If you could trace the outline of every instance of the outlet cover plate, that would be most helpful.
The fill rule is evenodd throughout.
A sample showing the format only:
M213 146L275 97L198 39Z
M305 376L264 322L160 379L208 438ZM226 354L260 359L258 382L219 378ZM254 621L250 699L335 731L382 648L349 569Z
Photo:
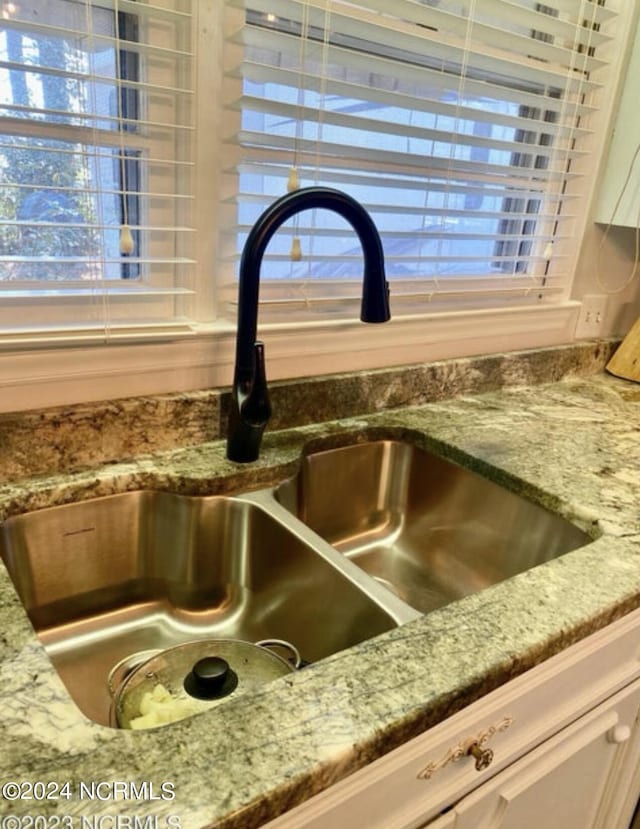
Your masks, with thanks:
M608 298L606 294L589 294L582 297L582 304L575 331L575 335L576 339L583 339L596 338L604 335Z

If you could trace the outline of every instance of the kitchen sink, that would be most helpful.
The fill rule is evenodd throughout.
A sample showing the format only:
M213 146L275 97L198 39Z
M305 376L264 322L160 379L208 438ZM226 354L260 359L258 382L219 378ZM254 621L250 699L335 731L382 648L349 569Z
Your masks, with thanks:
M278 487L274 494L278 501L317 534L412 607L426 613L583 546L592 540L585 532L559 516L511 492L472 471L408 443L392 440L380 440L312 453L304 457L298 474Z
M77 706L91 720L108 725L112 689L146 658L163 649L199 639L283 640L298 648L304 664L315 662L591 542L591 537L565 519L469 470L409 443L396 440L375 440L305 454L296 475L277 486L239 495L198 497L151 491L131 492L50 508L7 519L2 526L0 554L39 638Z
M0 553L36 631L73 699L87 717L105 725L109 723L109 672L132 668L155 650L200 638L283 639L295 645L305 662L313 662L390 629L410 617L387 610L358 580L360 571L342 572L340 555L305 538L306 528L289 528L254 501L233 497L189 497L153 491L137 491L51 508L8 519L3 525Z

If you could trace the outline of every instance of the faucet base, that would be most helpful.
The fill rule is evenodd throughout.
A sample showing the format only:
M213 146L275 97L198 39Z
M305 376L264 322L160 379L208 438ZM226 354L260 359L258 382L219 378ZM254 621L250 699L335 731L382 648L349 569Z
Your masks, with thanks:
M233 426L230 424L226 455L227 459L239 463L247 463L252 462L258 459L262 437L266 424L262 425L251 425L238 420Z

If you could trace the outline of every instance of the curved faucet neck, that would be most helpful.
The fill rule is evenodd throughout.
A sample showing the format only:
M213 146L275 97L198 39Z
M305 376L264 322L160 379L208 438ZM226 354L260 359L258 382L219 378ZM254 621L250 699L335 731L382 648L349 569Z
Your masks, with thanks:
M374 223L365 209L354 199L342 191L321 187L310 187L298 190L280 197L263 213L250 231L244 247L240 265L237 344L236 349L236 369L252 371L254 363L254 344L256 339L261 262L269 242L281 225L297 213L314 208L325 208L337 213L350 223L360 240L363 252L364 270L361 319L366 322L383 322L389 319L388 291L384 268L384 256L380 237Z

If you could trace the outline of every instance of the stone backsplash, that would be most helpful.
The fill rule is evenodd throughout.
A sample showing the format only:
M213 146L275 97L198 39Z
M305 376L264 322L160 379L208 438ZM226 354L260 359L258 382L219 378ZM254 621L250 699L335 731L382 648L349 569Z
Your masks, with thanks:
M214 441L225 436L229 389L210 390L140 397L0 415L0 482L13 481L33 476L65 473ZM270 430L287 428L442 400L463 394L477 394L506 387L556 381L568 376L588 376L602 371L618 344L616 340L598 340L563 346L441 361L430 363L275 382L269 385L274 414L269 426Z

